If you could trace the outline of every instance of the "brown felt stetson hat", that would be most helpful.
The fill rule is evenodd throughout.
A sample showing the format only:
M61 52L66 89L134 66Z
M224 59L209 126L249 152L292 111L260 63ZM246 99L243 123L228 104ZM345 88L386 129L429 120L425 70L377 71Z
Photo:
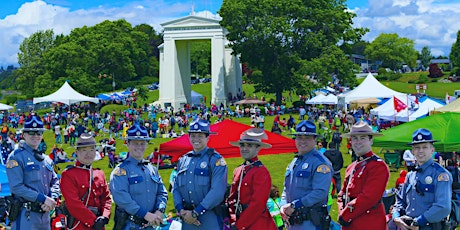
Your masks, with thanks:
M342 137L347 138L348 138L355 135L364 135L379 136L383 136L383 134L374 132L372 129L373 128L366 123L367 122L359 121L352 126L350 132L345 134L342 134Z
M268 137L264 130L257 128L252 128L247 130L242 133L239 140L237 141L229 142L231 145L239 147L240 143L258 144L261 148L270 148L273 146L267 143L261 141L264 139L268 139Z
M80 136L77 140L75 144L75 148L78 148L90 146L94 146L98 145L94 138L91 134L87 133L84 133L80 135Z

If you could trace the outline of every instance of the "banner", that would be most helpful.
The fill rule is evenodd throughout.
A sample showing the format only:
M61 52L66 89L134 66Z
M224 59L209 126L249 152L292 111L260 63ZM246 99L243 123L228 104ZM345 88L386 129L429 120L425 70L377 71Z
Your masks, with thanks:
M394 108L396 112L400 112L400 111L405 109L408 106L402 102L402 101L395 97L393 97L394 101Z

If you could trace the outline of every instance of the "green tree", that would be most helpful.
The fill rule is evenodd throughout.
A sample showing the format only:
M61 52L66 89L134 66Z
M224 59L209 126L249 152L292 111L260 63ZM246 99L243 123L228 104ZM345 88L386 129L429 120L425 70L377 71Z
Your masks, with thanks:
M312 82L303 82L303 75L311 73L299 73L300 68L306 69L306 63L320 56L326 48L342 43L358 41L367 30L360 28L352 28L352 20L356 15L346 9L345 0L287 0L283 1L271 0L260 1L256 0L225 0L219 12L222 17L220 24L228 30L227 38L235 54L240 54L242 63L247 63L248 69L262 73L251 77L256 90L276 94L276 103L280 104L283 91L290 90L301 85L309 84Z
M45 53L54 47L54 34L53 30L46 30L44 31L39 31L33 34L29 37L24 39L24 41L20 44L18 56L18 62L20 66L18 70L18 77L16 81L18 89L22 91L26 96L30 97L34 95L36 79L38 76L42 76L46 72L44 68L46 62L44 58Z
M414 41L407 38L399 37L396 33L388 34L382 33L373 41L366 47L365 52L369 59L382 61L382 66L395 70L401 68L401 64L406 64L411 67L415 67L417 58L417 52L414 48Z
M426 67L424 68L428 67L431 61L432 58L433 60L433 56L431 54L431 50L426 46L424 46L421 51L420 57L419 58L421 62L422 66Z
M460 29L457 33L457 39L453 45L452 44L450 56L450 60L454 68L455 67L460 67Z

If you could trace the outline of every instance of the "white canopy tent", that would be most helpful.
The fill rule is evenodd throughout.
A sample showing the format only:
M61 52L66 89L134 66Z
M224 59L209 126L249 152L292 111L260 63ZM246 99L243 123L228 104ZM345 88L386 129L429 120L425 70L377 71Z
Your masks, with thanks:
M334 94L329 94L326 96L322 94L318 94L318 95L311 99L306 102L306 104L319 104L336 105L337 103L337 96L333 95Z
M320 93L321 94L319 94L316 96L306 101L306 104L321 104L319 103L318 102L324 99L325 98L327 97L325 95Z
M34 104L42 102L60 102L69 105L75 103L84 101L88 102L99 103L99 99L98 98L90 97L84 95L74 90L68 83L69 82L65 82L61 87L60 89L49 95L42 97L34 98L33 101Z
M7 105L2 103L0 103L0 111L13 109L15 107Z
M338 96L338 103L343 105L348 103L349 105L350 101L366 98L389 98L395 96L405 96L406 94L398 92L387 87L382 84L370 73L369 73L363 82L358 86L354 89L346 93L342 94Z
M397 113L396 112L394 108L394 97L392 97L389 99L384 103L376 108L370 110L371 115L380 116L378 117L387 116L393 116ZM396 96L396 98L405 103L406 103L407 100L406 96Z
M394 102L393 97L386 102L380 106L372 110L371 109L371 114L376 115L381 119L386 120L394 121L407 122L412 121L425 116L431 111L438 108L444 106L443 104L437 101L427 97L424 101L419 103L417 110L413 111L409 110L406 108L397 113L394 109ZM396 97L404 103L407 104L406 99L400 97Z

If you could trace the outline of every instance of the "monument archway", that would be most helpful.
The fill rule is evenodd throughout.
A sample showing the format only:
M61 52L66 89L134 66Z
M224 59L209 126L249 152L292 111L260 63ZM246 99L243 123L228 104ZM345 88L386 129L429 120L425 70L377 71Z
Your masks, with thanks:
M238 57L232 54L232 49L227 47L228 41L225 36L227 31L219 25L219 20L192 15L181 18L160 24L164 30L164 43L159 46L160 54L159 59L159 81L160 85L159 90L159 98L158 103L164 108L172 105L176 111L187 103L191 103L191 74L190 43L203 40L211 40L211 98L207 99L207 103L210 102L218 106L222 103L226 106L228 95L234 96L242 91L242 71L240 62Z

